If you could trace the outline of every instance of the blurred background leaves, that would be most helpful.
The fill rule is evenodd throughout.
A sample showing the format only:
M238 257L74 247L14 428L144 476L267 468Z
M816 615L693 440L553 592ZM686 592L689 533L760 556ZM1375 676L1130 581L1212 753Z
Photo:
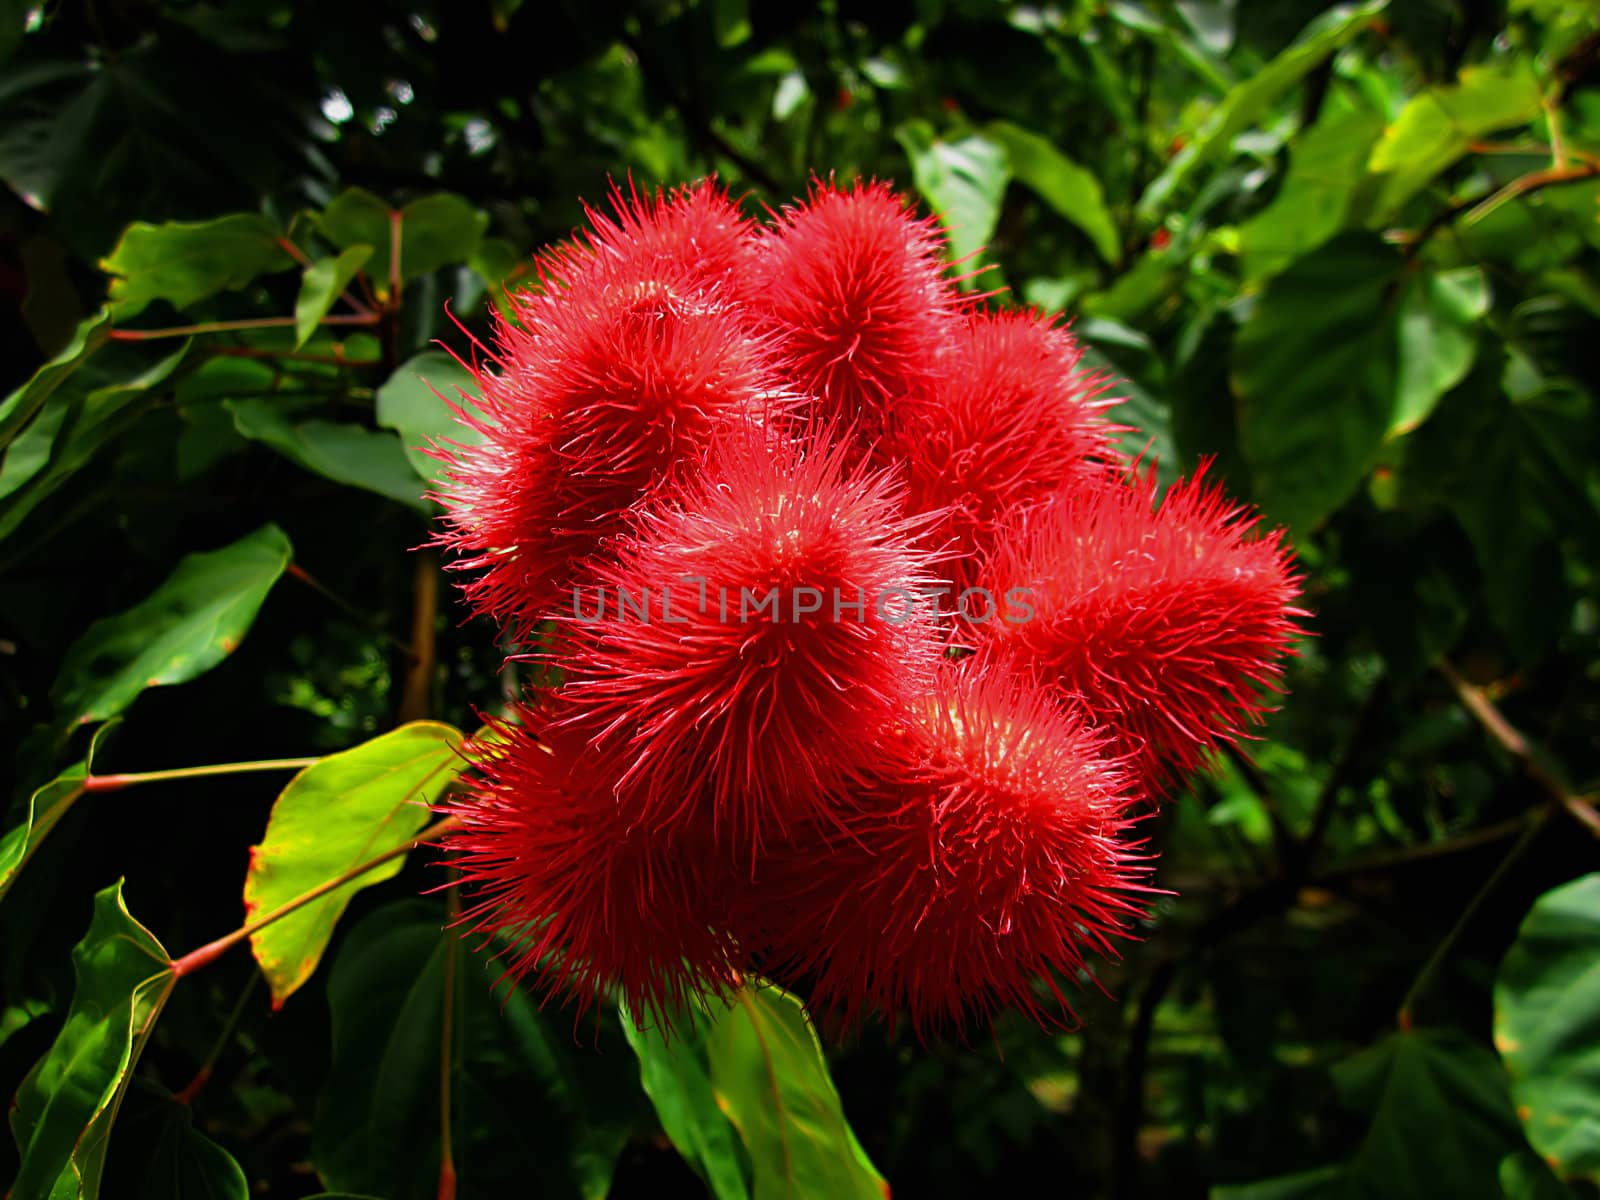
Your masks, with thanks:
M890 177L945 220L969 287L1070 318L1166 479L1204 464L1295 536L1314 619L1267 730L1145 823L1168 889L1141 941L1081 990L1081 1030L1045 1034L1015 1019L930 1047L875 1028L783 1072L817 1109L853 1188L881 1175L904 1197L1052 1189L1083 1196L1592 1196L1600 1160L1600 1080L1583 1052L1600 1018L1593 986L1600 628L1600 6L1590 0L1114 0L757 4L741 0L517 1L0 2L0 732L12 770L0 851L0 1088L30 1098L85 1001L71 951L93 958L111 893L168 947L201 946L244 920L243 884L284 780L254 773L84 794L85 717L124 716L95 749L94 774L333 753L424 718L466 727L531 678L481 626L461 625L428 539L429 439L444 436L491 306L616 183L650 188L717 172L757 215L830 174ZM395 880L353 894L318 970L275 1013L242 953L179 983L128 1077L103 1195L437 1195L441 1072L456 1083L452 1128L461 1195L818 1195L771 1165L748 1085L763 1027L795 1033L785 998L666 1057L647 1031L504 997L480 947L446 948L440 869L411 854ZM32 1098L12 1118L20 1149L39 1142ZM19 1168L19 1149L0 1144L0 1179Z

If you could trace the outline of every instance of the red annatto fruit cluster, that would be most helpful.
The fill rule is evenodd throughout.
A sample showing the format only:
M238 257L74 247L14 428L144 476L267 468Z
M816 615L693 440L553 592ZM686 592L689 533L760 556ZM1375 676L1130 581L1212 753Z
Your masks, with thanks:
M614 216L591 212L588 232L541 258L539 286L513 298L461 415L481 440L437 450L448 466L441 543L453 550L470 606L536 650L559 682L527 698L474 745L475 782L447 807L460 826L447 842L472 898L465 920L500 945L510 974L587 1003L607 994L669 1027L697 994L727 990L754 972L804 990L816 1010L850 1024L876 1014L926 1035L1014 1006L1046 1023L1073 1019L1061 980L1079 981L1144 912L1150 866L1136 824L1170 785L1259 720L1299 632L1298 583L1286 546L1200 473L1159 495L1153 471L1123 457L1104 378L1086 372L1071 332L1036 313L988 309L962 296L944 269L941 231L884 184L825 185L760 225L708 181L661 196L613 196Z

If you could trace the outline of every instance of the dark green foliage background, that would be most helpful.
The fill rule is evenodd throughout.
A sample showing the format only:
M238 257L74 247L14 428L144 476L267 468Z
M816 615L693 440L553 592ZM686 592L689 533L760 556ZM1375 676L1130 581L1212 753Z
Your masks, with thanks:
M901 1197L1058 1193L1081 1197L1591 1196L1600 1173L1600 1010L1600 891L1577 883L1540 910L1497 983L1497 970L1537 898L1600 866L1594 832L1578 820L1600 775L1600 420L1600 4L1554 0L1403 0L1335 8L1309 0L820 3L231 0L214 6L161 0L0 1L0 392L23 386L106 299L105 258L133 289L173 262L176 243L122 241L128 225L256 213L319 259L348 243L328 205L353 186L396 208L443 191L460 199L406 217L435 247L372 331L326 324L298 360L283 329L208 333L153 372L183 340L106 344L38 411L44 470L0 494L0 753L11 766L3 830L21 822L29 794L86 750L73 706L102 668L65 655L92 622L136 606L190 553L218 549L273 521L326 594L288 576L276 582L241 644L193 682L143 691L97 750L98 773L327 753L424 716L466 727L520 683L485 625L467 622L424 543L429 517L378 394L436 339L463 353L536 248L567 235L614 178L652 186L718 173L755 213L803 192L812 175L889 177L946 216L989 287L1069 315L1169 476L1203 462L1295 535L1315 616L1266 732L1147 822L1165 888L1141 940L1082 989L1077 1032L1046 1034L1008 1018L959 1042L920 1046L875 1027L828 1049L835 1081L860 1144ZM435 1062L442 978L440 870L413 858L398 877L356 897L321 970L275 1013L244 949L178 984L143 1057L111 1144L104 1196L206 1195L235 1158L256 1195L312 1196L328 1164L393 1198L435 1195L437 1096L392 1085L398 1061ZM0 905L0 1092L11 1095L63 1026L94 894L125 875L128 908L176 954L237 927L243 877L281 778L244 774L85 796L53 831ZM611 1195L706 1194L659 1128L621 1029L490 997L493 975L467 957L454 985L464 1037L454 1148L464 1196L577 1195L616 1158ZM221 249L240 277L115 311L116 327L151 329L294 313L301 274L268 240L257 262ZM174 1104L239 1003L241 1016L191 1107ZM1533 743L1528 754L1462 704L1482 695ZM320 450L242 434L282 415ZM374 286L387 279L386 245L367 266ZM0 1180L18 1162L0 1138Z

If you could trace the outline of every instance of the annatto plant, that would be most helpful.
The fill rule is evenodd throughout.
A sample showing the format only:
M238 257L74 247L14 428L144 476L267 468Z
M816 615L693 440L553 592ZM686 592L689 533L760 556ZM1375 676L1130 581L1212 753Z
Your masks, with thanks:
M1172 781L1249 731L1299 634L1298 581L1284 543L1199 473L1159 494L1151 465L1124 456L1124 430L1104 416L1114 384L1082 369L1072 332L1034 313L987 307L944 271L942 233L885 184L824 182L765 224L750 221L713 181L654 196L618 193L583 235L541 258L538 286L512 296L456 410L475 436L435 447L447 466L442 541L466 577L465 598L556 679L467 746L476 772L441 806L454 821L444 841L470 898L461 923L499 947L509 974L584 1006L611 994L670 1033L702 999L729 993L753 975L792 986L839 1027L878 1015L927 1037L1016 1006L1045 1024L1074 1020L1062 987L1129 933L1154 885L1138 826Z

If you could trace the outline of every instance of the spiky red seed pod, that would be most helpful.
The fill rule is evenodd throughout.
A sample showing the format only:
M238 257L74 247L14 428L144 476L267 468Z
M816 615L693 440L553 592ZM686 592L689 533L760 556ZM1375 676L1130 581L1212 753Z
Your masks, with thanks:
M631 185L626 195L618 186L611 189L611 214L585 204L589 230L545 255L540 266L546 290L568 289L583 284L585 274L626 264L626 271L646 278L655 269L675 275L686 270L694 286L715 292L728 301L743 301L749 294L755 231L753 223L746 218L714 179L705 179L665 193L642 193Z
M1001 528L1025 507L1090 474L1103 474L1116 458L1115 438L1122 430L1105 418L1104 379L1080 368L1082 350L1070 333L1043 315L1027 311L976 312L956 323L945 372L892 447L908 469L908 502L913 511L946 511L933 536L949 539L953 553L944 571L959 590L975 585Z
M770 956L787 971L813 979L812 1006L848 1026L873 1013L905 1020L920 1037L1014 1007L1044 1024L1075 1020L1055 976L1077 977L1091 955L1115 955L1113 944L1143 912L1145 862L1130 832L1130 778L1121 764L1106 755L1104 737L1026 680L1006 670L969 664L943 672L936 691L913 708L894 753L885 756L873 781L855 792L854 805L836 829L818 828L770 856L756 882Z
M767 345L750 330L737 307L698 285L696 263L669 264L650 251L638 261L597 257L561 291L517 297L518 324L497 322L497 367L479 370L482 443L450 451L448 481L441 490L447 528L440 540L461 556L457 566L476 572L465 589L472 607L524 631L556 606L582 561L625 524L628 512L701 457L707 441L723 429L766 419L792 405L794 399L773 373Z
M941 654L930 605L920 602L932 556L917 542L919 520L902 515L900 489L890 473L845 467L842 444L811 440L805 450L762 431L730 436L713 455L704 473L640 516L637 533L615 544L612 560L594 565L591 588L577 594L565 622L572 636L557 664L568 674L562 694L604 747L627 762L627 784L649 798L652 811L640 820L665 829L695 817L695 805L708 804L719 840L737 853L801 820L820 817L833 793L872 762L891 717L926 683Z
M784 209L775 231L759 240L753 275L756 283L753 298L773 330L788 374L816 398L815 415L820 424L854 431L859 445L868 446L894 424L898 409L932 385L959 300L943 269L944 236L935 220L916 218L904 200L882 182L860 182L849 188L816 183L806 203Z
M1280 531L1257 534L1258 517L1226 497L1202 472L1171 487L1157 506L1154 471L1102 481L1062 495L1028 515L1001 551L989 577L995 589L1029 588L1032 617L1022 622L990 622L984 653L1008 658L1081 704L1095 723L1115 733L1117 751L1130 757L1146 785L1152 789L1200 765L1207 753L1244 735L1248 725L1259 720L1300 629L1299 582Z
M691 833L672 839L634 825L628 795L616 793L618 771L581 739L553 728L543 712L525 706L516 713L522 724L493 723L492 733L467 747L479 779L444 809L462 825L443 842L470 898L462 924L498 942L508 978L531 981L545 996L561 993L582 1009L619 990L633 1011L669 1025L697 993L725 988L734 978L734 946L721 932L726 891L706 877L711 860Z

